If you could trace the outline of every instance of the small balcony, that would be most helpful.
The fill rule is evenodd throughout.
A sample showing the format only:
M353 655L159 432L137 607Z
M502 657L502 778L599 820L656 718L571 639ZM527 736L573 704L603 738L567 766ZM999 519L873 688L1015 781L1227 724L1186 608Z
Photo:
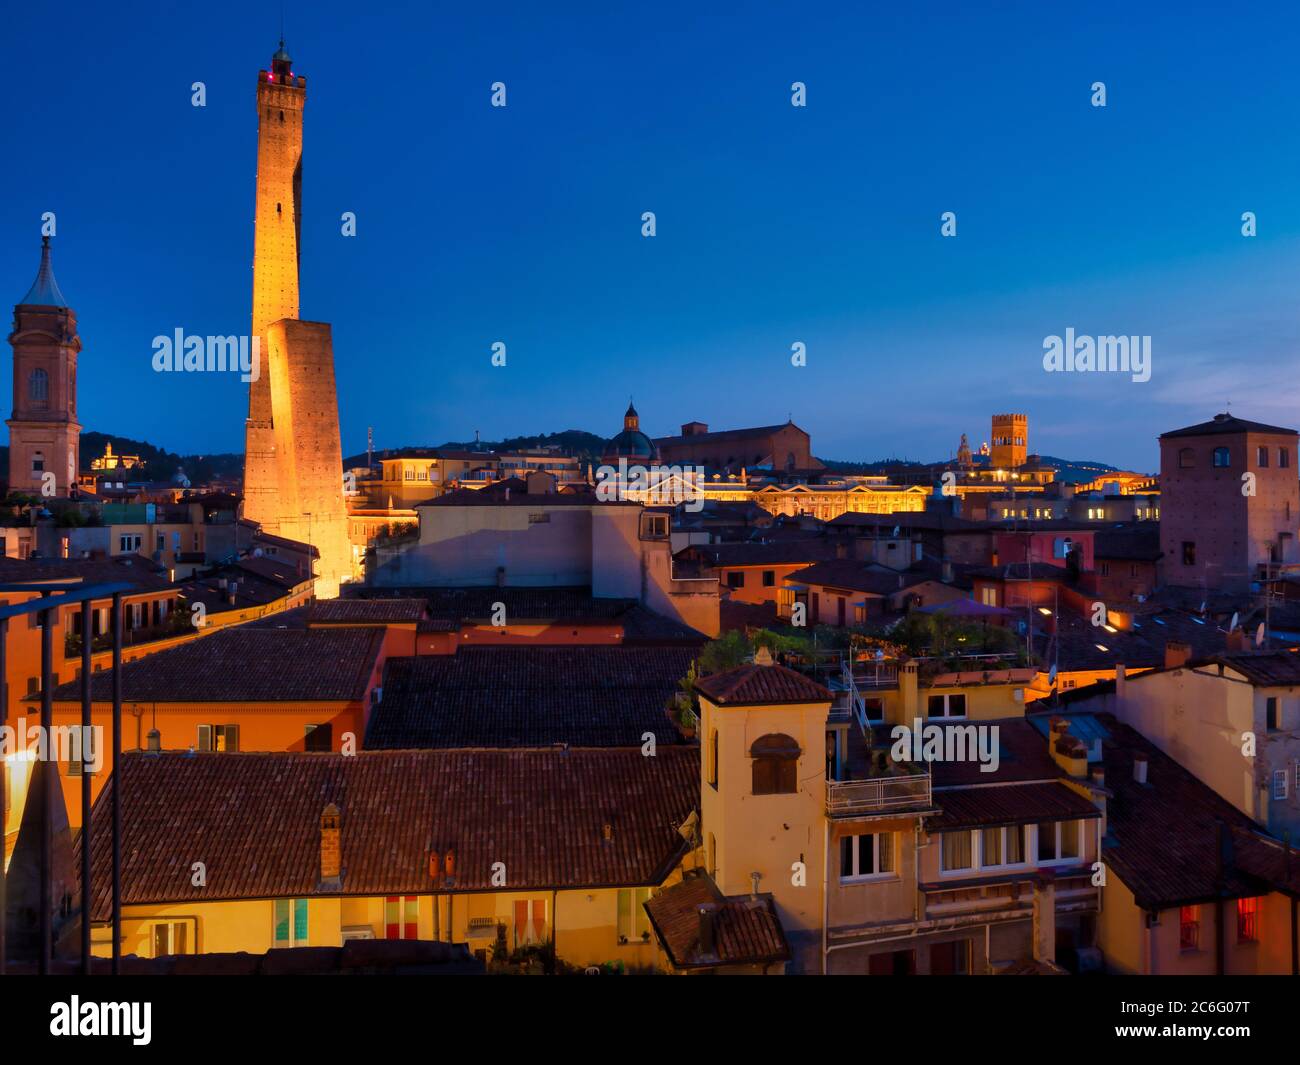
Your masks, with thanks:
M932 805L930 773L888 776L849 780L828 780L826 786L826 813L831 818L856 817L866 814L895 813L927 809Z

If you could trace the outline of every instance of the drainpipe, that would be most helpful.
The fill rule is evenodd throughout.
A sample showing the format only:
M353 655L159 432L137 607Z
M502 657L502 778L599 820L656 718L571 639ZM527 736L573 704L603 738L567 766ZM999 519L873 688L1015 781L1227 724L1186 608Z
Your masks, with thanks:
M1215 911L1215 939L1216 975L1222 976L1225 972L1225 922L1223 893L1224 887L1224 849L1226 842L1226 824L1218 819L1216 835L1216 871L1215 884L1216 890Z
M828 975L828 936L829 902L828 890L829 876L829 818L823 816L824 832L823 871L822 887L823 901L822 942L822 975ZM1293 903L1293 927L1294 925L1294 901Z

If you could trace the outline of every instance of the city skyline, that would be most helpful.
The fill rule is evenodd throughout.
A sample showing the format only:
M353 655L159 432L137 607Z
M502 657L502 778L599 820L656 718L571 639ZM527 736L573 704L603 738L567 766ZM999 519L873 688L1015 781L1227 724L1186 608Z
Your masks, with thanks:
M965 50L920 45L934 30L921 18L880 14L785 24L769 8L737 31L724 20L673 12L655 27L609 12L590 13L580 30L510 18L438 20L413 6L371 15L331 5L286 15L288 49L313 87L307 126L302 317L334 323L343 453L359 453L372 424L379 448L579 429L612 436L629 391L653 436L696 417L720 428L795 420L810 431L821 457L946 459L963 431L978 445L991 410L1027 410L1036 452L1154 470L1158 433L1220 412L1288 425L1298 397L1284 373L1294 352L1299 220L1282 177L1299 161L1292 145L1269 135L1287 98L1276 74L1297 30L1277 23L1235 53L1205 28L1161 23L1156 49L1106 36L1117 7L1080 32L1024 6L973 16L952 7L937 25ZM30 143L51 113L76 142L78 167L12 167L1 176L0 274L16 302L36 271L42 213L56 213L55 267L84 335L82 419L87 428L142 439L180 453L240 451L247 390L238 380L157 376L149 365L154 335L243 333L247 323L253 196L248 78L274 49L278 21L248 4L224 25L189 12L120 40L94 9L70 26L61 47L78 79L45 78L34 53L8 56L0 80L12 94L40 83L43 106L16 113L14 139ZM1152 336L1152 379L1043 373L1043 338L1066 332ZM1226 75L1207 81L1194 59L1212 44ZM941 213L956 212L957 237L940 237ZM341 236L342 212L357 213L357 237ZM1255 212L1259 236L1242 237L1242 212ZM492 108L490 86L505 82L508 106ZM807 107L791 107L793 82L807 84ZM1107 83L1107 107L1090 104L1095 80ZM642 212L656 212L657 235L641 236ZM792 344L806 344L807 366L790 366ZM509 351L505 368L490 365L496 341ZM192 107L192 83L204 82L206 107ZM1240 369L1246 354L1254 364L1248 393ZM690 27L689 45L668 27Z

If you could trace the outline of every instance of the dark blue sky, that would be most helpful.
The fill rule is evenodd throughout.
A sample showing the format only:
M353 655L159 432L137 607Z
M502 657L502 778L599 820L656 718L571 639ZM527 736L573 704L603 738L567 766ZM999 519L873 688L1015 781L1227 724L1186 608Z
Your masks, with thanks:
M995 410L1029 412L1032 450L1154 469L1157 432L1210 417L1229 398L1240 416L1297 425L1297 296L1300 290L1299 15L1293 5L1168 5L1168 13L1134 14L1131 3L1047 4L742 4L702 15L697 4L368 4L288 2L287 43L307 87L301 316L332 322L344 453L363 449L367 424L381 447L574 428L612 434L632 392L648 432L665 435L692 418L723 428L796 418L823 457L946 457L963 431L978 445ZM143 438L176 451L240 450L247 392L234 378L153 374L151 338L168 333L246 333L250 314L256 75L277 45L278 4L8 3L0 52L6 162L0 168L0 302L19 300L36 273L41 212L57 212L56 274L81 323L80 409L85 427ZM1070 327L1080 333L1153 335L1153 379L1044 373L1042 339ZM941 212L957 212L958 237L939 237ZM508 108L489 106L491 82L507 83ZM642 239L639 216L656 211L659 235ZM340 214L357 212L358 237L340 236ZM1258 213L1259 237L1239 235L1245 210ZM191 107L191 82L207 83L207 108ZM807 83L808 107L789 105L793 81ZM1107 83L1108 107L1089 106L1095 80ZM808 366L789 365L793 342L807 344ZM507 343L508 366L492 368L489 349Z

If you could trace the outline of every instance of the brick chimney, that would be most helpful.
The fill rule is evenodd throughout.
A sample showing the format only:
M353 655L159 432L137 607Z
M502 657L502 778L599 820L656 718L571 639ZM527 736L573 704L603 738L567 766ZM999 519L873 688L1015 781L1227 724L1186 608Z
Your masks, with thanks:
M716 955L716 945L715 924L718 907L716 903L703 903L697 906L697 913L699 921L698 941L700 954L708 956Z
M1187 643L1175 641L1168 641L1165 648L1165 669L1176 669L1185 666L1191 657L1191 647Z
M323 890L341 890L340 810L332 802L323 809L320 821L320 885Z

